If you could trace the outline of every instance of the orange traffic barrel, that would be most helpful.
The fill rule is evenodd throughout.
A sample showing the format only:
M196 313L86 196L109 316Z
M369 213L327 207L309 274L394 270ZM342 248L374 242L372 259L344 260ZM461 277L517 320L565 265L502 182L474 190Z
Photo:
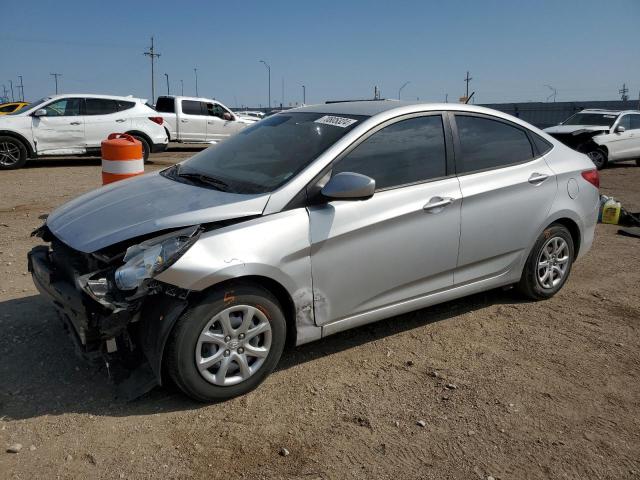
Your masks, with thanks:
M101 142L102 170L102 175L103 185L139 175L144 173L144 165L142 143L130 135L119 133L111 133L107 139Z

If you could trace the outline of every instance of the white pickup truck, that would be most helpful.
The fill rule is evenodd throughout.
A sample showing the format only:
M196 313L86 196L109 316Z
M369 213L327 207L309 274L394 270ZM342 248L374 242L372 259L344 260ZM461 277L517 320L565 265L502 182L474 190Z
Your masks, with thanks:
M180 96L159 96L154 109L164 118L164 125L170 141L186 143L217 143L235 134L255 121L250 119L239 117L221 103L212 99Z

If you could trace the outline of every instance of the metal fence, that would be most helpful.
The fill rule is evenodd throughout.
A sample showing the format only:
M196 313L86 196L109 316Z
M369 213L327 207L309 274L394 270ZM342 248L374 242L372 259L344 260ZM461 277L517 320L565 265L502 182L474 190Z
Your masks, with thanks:
M522 119L540 128L545 128L551 126L556 125L578 111L588 108L593 108L617 110L635 110L639 109L639 104L638 100L630 101L613 100L615 101L592 101L558 102L547 103L541 102L508 103L488 104L483 104L482 106L498 110Z

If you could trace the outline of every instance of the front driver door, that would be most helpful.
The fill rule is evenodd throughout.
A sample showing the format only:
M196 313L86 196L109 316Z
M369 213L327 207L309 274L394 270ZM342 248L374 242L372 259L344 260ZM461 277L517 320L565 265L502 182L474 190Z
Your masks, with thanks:
M84 118L81 113L82 98L62 98L54 101L43 107L47 111L46 115L32 118L32 128L37 154L42 155L71 154L85 153L85 140Z
M314 307L316 324L321 325L359 314L378 314L380 310L451 286L458 253L461 196L458 180L447 169L447 151L442 117L438 113L394 121L371 135L334 164L331 174L347 171L365 174L376 180L376 192L372 198L361 201L334 201L309 207Z
M207 142L218 142L227 138L236 133L246 125L235 120L234 115L221 105L217 103L207 103L207 110L208 115L207 124Z

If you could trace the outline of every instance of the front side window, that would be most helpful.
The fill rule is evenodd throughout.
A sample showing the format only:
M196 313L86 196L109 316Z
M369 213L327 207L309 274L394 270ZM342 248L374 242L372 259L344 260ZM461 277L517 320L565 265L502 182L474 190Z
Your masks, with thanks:
M184 114L195 115L204 115L203 111L201 107L201 102L188 100L182 100L182 111Z
M640 115L638 114L634 114L630 115L630 129L634 130L639 129L640 129Z
M631 129L631 115L623 115L618 123L618 126L624 127L626 131L627 130Z
M68 116L79 116L80 114L81 99L77 98L71 98L67 99L63 99L55 101L51 103L44 107L47 112L47 117Z
M534 156L531 144L525 132L521 129L496 120L480 117L461 115L455 115L461 149L460 159L457 163L458 174L493 168L498 168L531 160Z
M439 114L403 120L390 125L373 134L337 163L332 171L332 175L342 172L353 172L366 175L375 180L377 190L385 189L425 181L446 175L446 150L442 118Z
M118 109L117 103L115 100L95 98L85 98L85 115L105 115L115 113L119 110Z
M179 170L169 177L178 180L182 174L202 175L222 181L228 186L229 191L240 193L264 193L273 191L288 181L347 133L368 117L352 115L336 115L306 112L279 113L249 126L216 147L204 150L180 165Z
M220 105L218 104L207 104L207 109L209 117L210 116L215 116L219 118L224 119L224 115L225 113L229 113L230 115L230 112Z

